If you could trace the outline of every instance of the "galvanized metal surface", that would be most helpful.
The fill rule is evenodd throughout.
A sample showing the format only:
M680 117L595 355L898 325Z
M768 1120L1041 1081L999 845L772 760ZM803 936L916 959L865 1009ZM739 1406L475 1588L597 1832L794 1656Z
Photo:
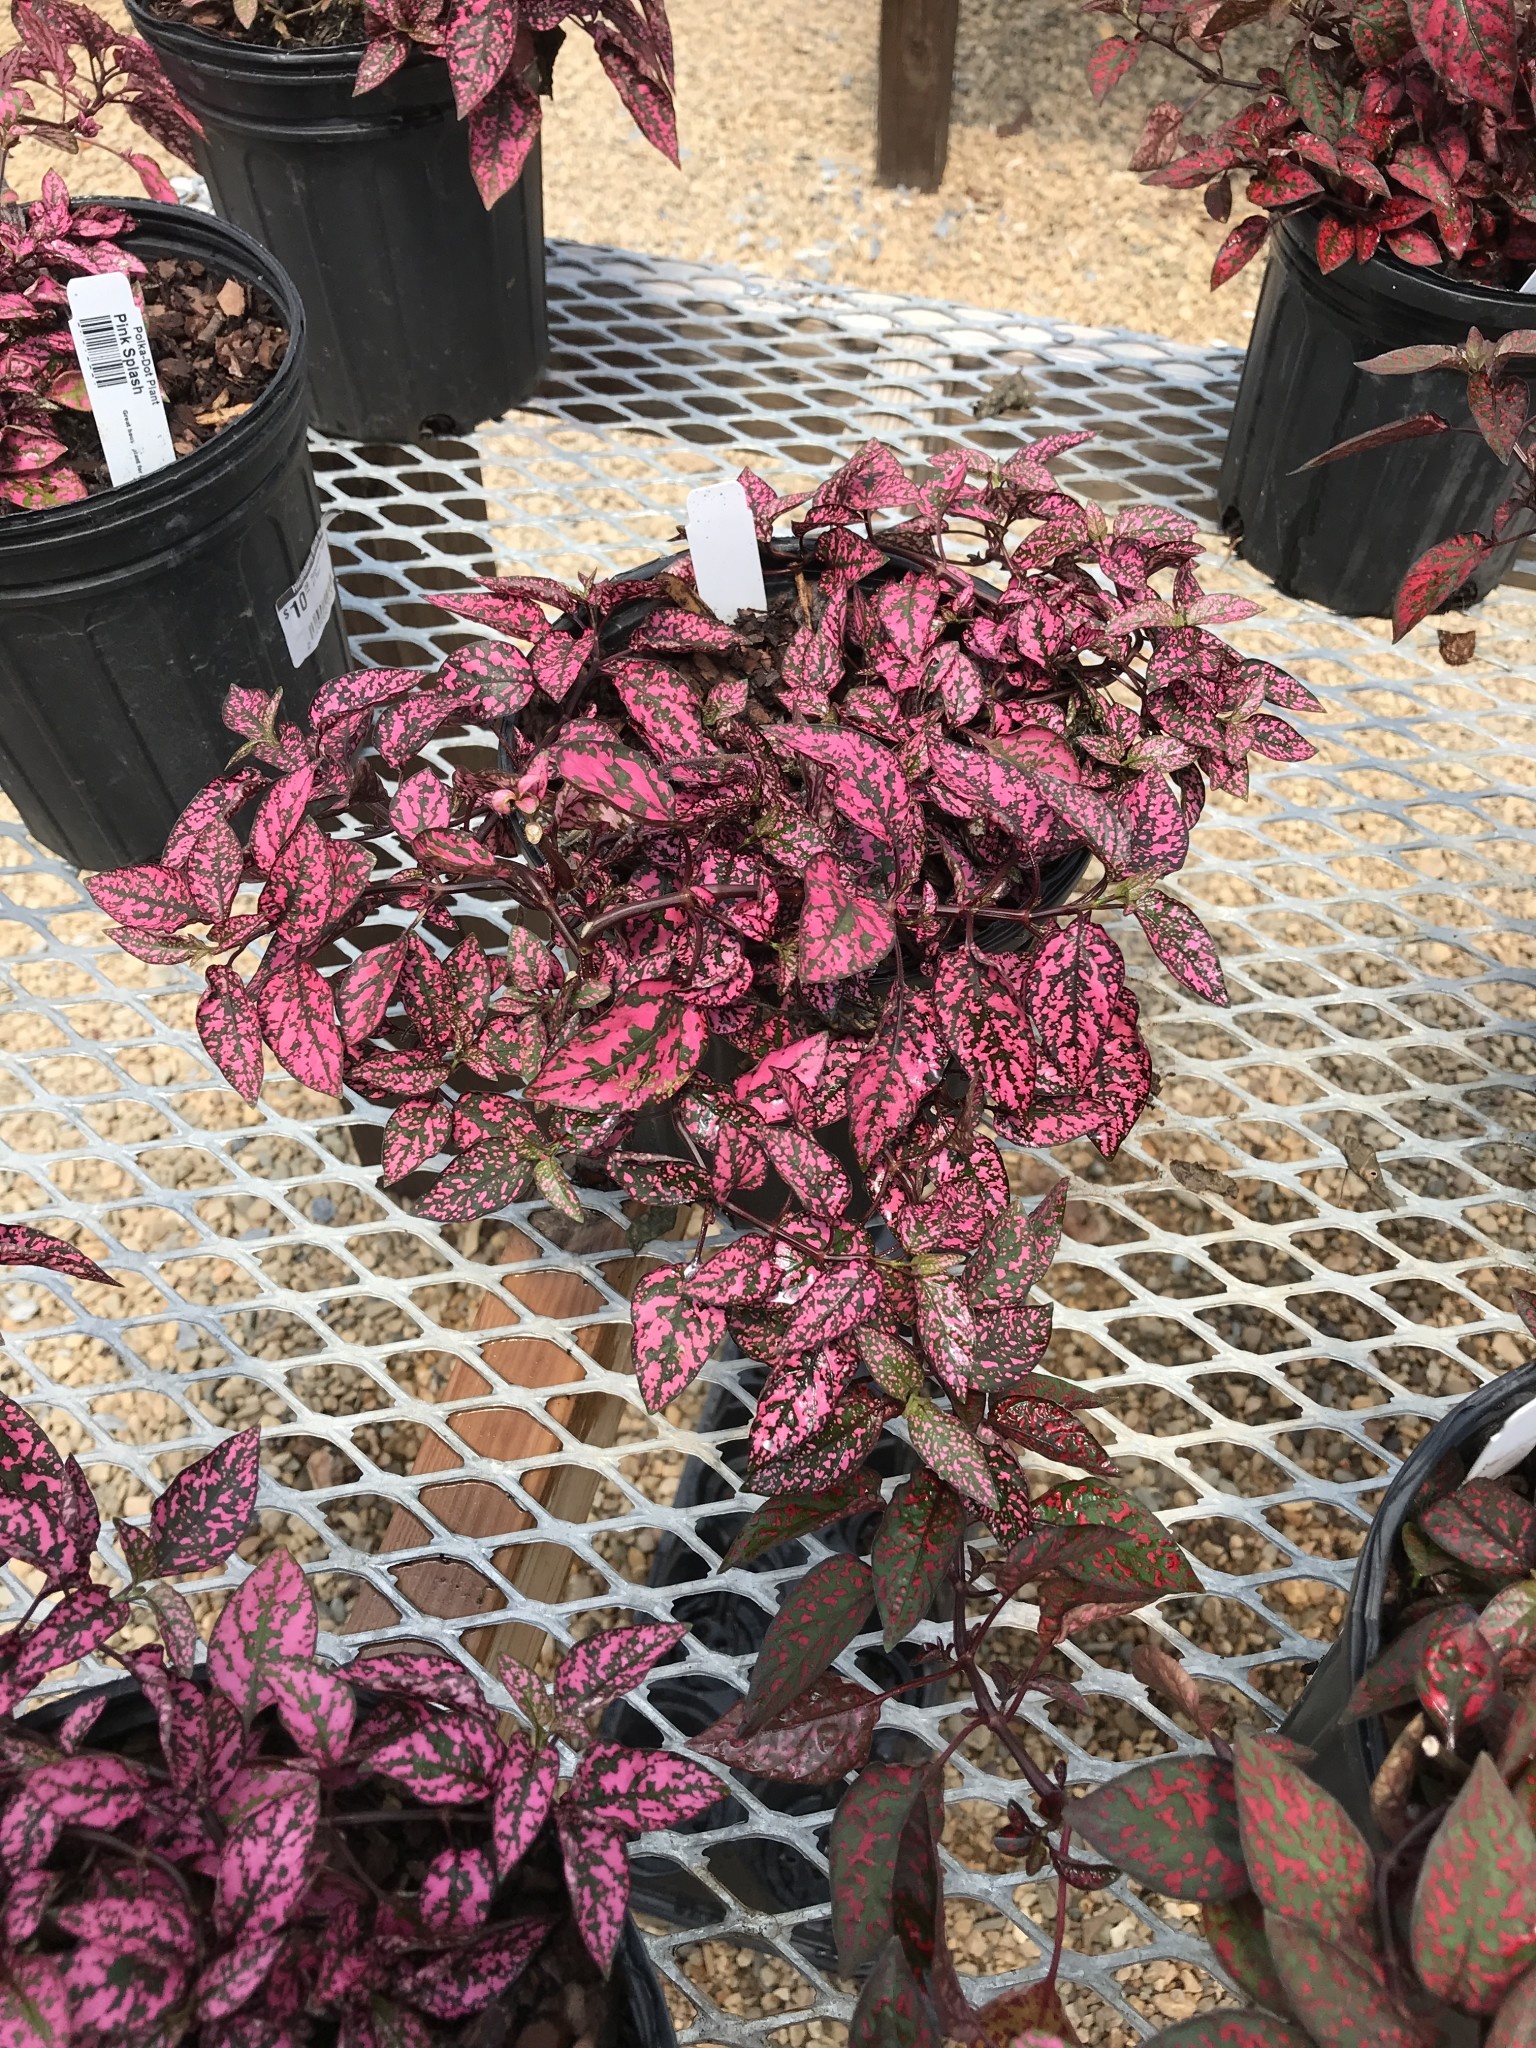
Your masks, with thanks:
M1484 607L1474 662L1447 669L1427 628L1393 651L1383 629L1280 600L1218 552L1206 583L1265 596L1269 611L1231 637L1300 673L1326 702L1313 764L1264 768L1248 801L1212 804L1179 885L1217 931L1233 996L1225 1014L1198 1005L1128 945L1161 1077L1161 1096L1114 1163L1082 1147L1018 1166L1021 1188L1070 1166L1081 1197L1053 1282L1065 1369L1098 1376L1123 1473L1194 1545L1209 1599L1166 1603L1147 1626L1272 1716L1336 1622L1353 1542L1387 1473L1453 1394L1527 1356L1502 1290L1531 1261L1536 989L1534 604L1516 587ZM526 1257L491 1268L466 1237L416 1223L376 1186L372 1108L325 1102L274 1076L258 1109L243 1110L211 1070L191 1028L196 978L119 955L73 872L0 823L0 1209L48 1226L72 1222L126 1284L124 1297L46 1277L0 1287L13 1390L79 1450L109 1504L131 1512L219 1427L265 1411L274 1488L268 1535L300 1550L339 1624L365 1584L399 1617L376 1633L467 1647L488 1624L523 1621L563 1642L599 1614L683 1614L697 1629L633 1709L670 1741L745 1681L727 1629L759 1633L789 1571L710 1576L719 1548L699 1474L727 1475L751 1401L736 1361L707 1368L711 1396L647 1421L618 1347L595 1359L592 1332L626 1318L614 1276L628 1258L617 1197L591 1198L614 1223L610 1251L564 1251L536 1202L511 1211ZM751 461L779 482L819 472L873 431L914 462L947 440L1005 450L1022 437L1093 426L1102 439L1064 459L1063 477L1106 502L1145 495L1206 517L1236 357L1043 321L750 280L678 263L558 245L551 251L556 369L538 404L458 444L406 451L317 442L339 577L360 659L428 664L467 632L423 598L495 563L558 574L630 566L667 548L689 488ZM642 1845L653 1955L697 2016L687 2040L832 2039L849 1990L826 1973L823 1802L735 1787L723 1818ZM1150 2030L1217 1987L1189 1921L1118 1890L1065 1958L1078 2014L1100 2040ZM1110 1632L1068 1648L1090 1716L1034 1707L1030 1722L1084 1781L1129 1755L1191 1739L1142 1694ZM983 1965L1037 1968L1049 1943L1048 1902L1014 1870L950 1863L951 1898L974 1902ZM570 1360L561 1384L514 1389L485 1356L508 1339L543 1339ZM554 1540L573 1557L563 1599L532 1604L508 1576L520 1547ZM538 1453L509 1468L478 1456L479 1414L513 1407L539 1425ZM601 1475L591 1520L561 1524L526 1482L551 1466ZM553 1269L587 1283L578 1314L551 1320L518 1300L521 1281ZM506 1498L495 1536L455 1536L449 1487L471 1484ZM572 1434L570 1396L613 1395L626 1422L606 1449ZM481 1390L447 1408L427 1397L434 1359L476 1361ZM950 1798L998 1802L1014 1787L962 1754ZM891 1710L907 1741L938 1743L944 1703ZM389 1555L363 1546L405 1505L420 1539ZM424 1431L460 1462L428 1479L408 1470ZM455 1563L459 1598L425 1594L422 1560ZM1343 1156L1363 1138L1383 1159L1374 1189ZM513 1324L491 1336L471 1326L488 1295ZM780 1957L787 1968L731 1971L731 1952ZM1173 1160L1208 1168L1196 1187L1169 1175ZM840 1661L871 1672L873 1638ZM674 1584L647 1582L659 1554Z

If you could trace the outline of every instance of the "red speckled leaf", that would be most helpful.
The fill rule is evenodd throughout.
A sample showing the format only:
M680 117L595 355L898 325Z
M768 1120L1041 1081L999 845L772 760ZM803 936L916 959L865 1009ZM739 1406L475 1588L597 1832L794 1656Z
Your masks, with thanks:
M922 1469L905 1482L889 1502L874 1540L871 1556L875 1597L884 1628L886 1650L894 1649L930 1611L937 1590L957 1552L969 1513L958 1494L928 1471Z
M876 1038L850 1078L847 1089L855 1155L866 1168L873 1167L911 1121L923 1098L942 1078L948 1054L939 1032L936 1008L930 998L906 992L904 999L891 1001Z
M1497 1655L1482 1636L1475 1622L1434 1633L1425 1645L1421 1659L1418 1686L1419 1699L1454 1747L1463 1731L1481 1721L1500 1696L1500 1669Z
M700 1304L688 1294L680 1269L668 1267L646 1276L635 1289L632 1302L635 1366L643 1398L652 1413L660 1411L691 1383L726 1333L726 1315L722 1309Z
M1124 985L1124 964L1118 949L1104 930L1088 921L1076 920L1051 935L1029 959L1025 970L1025 1001L1042 1049L1070 1085L1078 1088L1087 1083L1102 1053L1117 1000Z
M222 1842L217 1873L213 1925L225 1941L237 1932L243 1942L258 1940L283 1928L310 1883L309 1857L319 1816L319 1790L316 1779L285 1770L271 1775L282 1782L271 1796L233 1825Z
M800 935L800 979L811 984L843 979L870 971L888 955L895 941L895 928L886 906L876 898L856 892L845 881L838 861L824 854L813 859L806 868Z
M1446 604L1493 551L1490 543L1477 533L1465 533L1452 536L1424 551L1404 577L1393 605L1394 641L1402 639L1415 625Z
M1506 1996L1485 2038L1484 2048L1524 2048L1536 2038L1536 1970L1530 1970Z
M1536 1559L1536 1506L1501 1480L1475 1479L1464 1482L1454 1493L1431 1506L1420 1519L1425 1533L1450 1555L1484 1576L1506 1579L1522 1575Z
M484 206L489 210L517 184L540 129L541 117L538 96L510 70L480 103L468 118L470 166Z
M785 1494L755 1510L733 1541L721 1563L721 1570L749 1564L779 1545L881 1504L878 1478L865 1468L848 1474L823 1491Z
M307 1579L289 1552L278 1550L262 1561L228 1599L218 1618L209 1644L208 1673L214 1687L239 1709L247 1725L272 1698L271 1674L274 1664L312 1659L317 1636L316 1612Z
M157 1572L172 1577L221 1569L249 1528L253 1516L260 1476L258 1430L251 1428L232 1435L174 1477L152 1506L148 1530L156 1546Z
M1220 1965L1257 2004L1283 2014L1289 2011L1287 1996L1277 1974L1264 1929L1264 1914L1258 1898L1249 1893L1235 1899L1207 1900L1201 1909L1202 1930Z
M1429 2048L1444 2038L1435 2027L1405 2019L1390 2000L1378 1967L1357 1939L1338 1945L1312 1927L1268 1912L1265 1923L1271 1952L1289 1999L1312 2039L1333 2048Z
M996 1490L985 1453L965 1424L957 1416L939 1409L920 1394L909 1401L904 1411L911 1445L926 1466L946 1484L984 1512L997 1506Z
M445 1149L450 1141L453 1117L451 1105L439 1095L425 1099L403 1103L394 1112L385 1128L382 1143L382 1176L385 1182L398 1182L427 1160Z
M685 1623L651 1622L625 1625L604 1630L566 1652L555 1679L555 1698L560 1704L587 1717L631 1693L653 1666L682 1640L687 1631Z
M829 1423L815 1435L767 1465L753 1465L748 1471L748 1485L758 1493L777 1495L819 1491L844 1481L859 1468L879 1437L891 1408L860 1387L842 1397Z
M119 1286L119 1282L73 1245L26 1225L0 1224L0 1265L24 1265L63 1273L71 1277L108 1286ZM3 1413L5 1430L14 1434L16 1418L25 1414L7 1402ZM0 1437L0 1487L7 1483L6 1445Z
M1507 0L1407 0L1408 16L1422 55L1459 99L1485 103L1506 115L1511 108L1516 76L1517 19Z
M170 935L198 915L184 877L168 868L149 864L122 868L93 876L85 886L94 901L110 918L139 932Z
M1436 1635L1477 1621L1476 1611L1468 1602L1461 1602L1425 1616L1403 1631L1358 1682L1345 1708L1345 1719L1358 1719L1407 1704L1416 1698L1424 1650Z
M1177 980L1207 1001L1228 1007L1229 998L1215 945L1198 917L1187 906L1157 889L1137 898L1133 911L1155 955Z
M1093 98L1101 102L1120 79L1126 75L1139 58L1143 45L1121 36L1109 36L1098 42L1087 61L1087 71Z
M1194 1755L1136 1765L1089 1793L1069 1800L1064 1814L1068 1826L1118 1867L1162 1894L1188 1900L1236 1899L1251 1888L1242 1856L1232 1766L1213 1757Z
M230 967L213 963L206 971L206 988L196 1007L196 1024L200 1040L221 1073L243 1099L255 1103L261 1091L264 1069L261 1025L257 1007L240 976Z
M547 757L551 776L562 778L569 786L599 798L626 816L642 822L667 822L673 815L673 792L656 766L643 755L593 728L579 740L571 740L550 749Z
M681 761L696 760L715 751L702 724L700 701L683 676L662 662L621 656L606 663L604 670L646 741L665 759Z
M1467 397L1473 421L1500 463L1508 463L1529 415L1529 398L1524 380L1517 377L1502 377L1481 370L1472 372L1467 381Z
M1069 1409L1052 1400L1026 1395L1011 1394L992 1411L993 1426L1002 1434L1023 1447L1055 1461L1078 1466L1114 1479L1118 1469L1088 1428Z
M692 1748L728 1766L780 1782L825 1785L866 1764L882 1705L876 1694L832 1672L809 1685L785 1711L753 1735L741 1734L745 1702L733 1707L717 1722L690 1740Z
M848 2030L848 2048L942 2048L945 2033L933 2002L915 1974L899 1940L888 1940L863 1985Z
M707 1810L724 1796L726 1788L715 1775L688 1757L660 1750L639 1750L615 1744L598 1743L583 1756L562 1800L562 1809L577 1808L585 1818L632 1833L676 1826Z
M1234 1742L1234 1770L1241 1839L1252 1888L1269 1913L1308 1926L1329 1941L1358 1942L1361 1930L1372 1923L1374 1862L1363 1836L1337 1800L1269 1746L1241 1733Z
M610 1970L622 1931L629 1897L629 1865L623 1835L562 1802L556 1807L556 1820L569 1892L576 1921L589 1952L604 1972Z
M1240 221L1229 233L1218 252L1211 272L1211 289L1217 289L1243 268L1257 253L1267 236L1270 225L1269 217L1262 213L1255 213Z
M492 1846L497 1877L504 1879L533 1845L552 1807L559 1777L559 1753L550 1742L535 1750L526 1734L515 1729L506 1738L506 1753L496 1773L492 1815Z
M277 968L262 983L258 998L258 1011L265 1040L288 1073L317 1092L334 1096L340 1094L345 1054L329 984L307 960L297 960Z
M1027 1112L1034 1090L1034 1047L1013 978L1001 962L971 945L943 959L933 983L936 1011L950 1047L977 1087L985 1103L1011 1115Z
M899 1839L917 1800L934 1797L927 1767L877 1762L866 1767L839 1805L831 1827L829 1846L833 1927L842 1968L851 1974L874 1960L891 1934L891 1898Z
M786 1594L757 1654L740 1723L743 1734L752 1735L783 1712L813 1680L821 1675L862 1629L873 1603L874 1589L870 1567L858 1559L841 1554L819 1562Z
M580 1026L552 1051L527 1091L531 1099L584 1112L635 1109L673 1095L696 1069L707 1036L702 1013L673 993L665 982L643 982L600 1016Z
M1063 1175L1029 1212L1010 1210L996 1217L966 1267L965 1284L970 1301L977 1306L1024 1305L1029 1289L1038 1284L1053 1263L1059 1243L1071 1176Z
M1447 1815L1429 1841L1414 1898L1411 1936L1413 1960L1423 1983L1436 1996L1464 2011L1488 2015L1496 2011L1503 1995L1536 1959L1536 1835L1486 1752L1479 1756Z

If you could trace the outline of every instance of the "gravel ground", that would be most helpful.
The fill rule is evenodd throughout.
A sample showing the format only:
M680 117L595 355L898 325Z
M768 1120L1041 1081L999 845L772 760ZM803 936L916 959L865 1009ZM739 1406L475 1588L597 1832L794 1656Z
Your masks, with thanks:
M1123 82L1104 109L1093 106L1082 72L1098 31L1073 0L962 0L950 161L941 191L930 195L876 188L872 174L878 0L827 0L808 17L742 9L726 0L670 0L677 41L682 168L674 171L641 140L579 35L561 52L544 140L545 222L551 235L739 266L751 270L1146 331L1196 343L1245 339L1257 290L1257 265L1213 297L1206 280L1223 232L1206 218L1197 195L1152 191L1125 169L1148 104L1182 90L1182 67L1149 59ZM137 189L132 174L98 151L71 163L33 148L18 152L11 176L26 194L52 161L77 191ZM113 120L109 139L143 149L139 132Z

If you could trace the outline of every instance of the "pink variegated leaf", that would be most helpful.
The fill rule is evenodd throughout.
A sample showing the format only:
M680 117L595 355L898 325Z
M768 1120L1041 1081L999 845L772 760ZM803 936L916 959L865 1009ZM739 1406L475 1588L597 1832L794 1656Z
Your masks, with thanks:
M519 26L519 10L502 5L500 0L453 0L438 31L454 93L456 114L464 120L491 92L511 64Z
M107 1940L83 1942L70 1953L64 1964L64 1977L78 2039L113 2041L151 2040L185 1995L188 1981L187 1961L169 1944Z
M586 1718L631 1693L654 1665L681 1641L686 1633L685 1623L653 1622L606 1629L566 1652L555 1679L556 1701Z
M645 740L665 759L679 761L696 760L714 751L702 723L700 700L682 675L663 662L624 656L607 661L605 672Z
M552 746L546 757L551 778L562 778L570 787L599 798L625 816L644 822L666 822L673 814L673 792L656 767L640 753L613 740L594 728L589 736Z
M273 1664L269 1681L281 1724L301 1754L314 1759L323 1769L338 1766L346 1755L355 1722L356 1700L351 1687L344 1678L311 1661Z
M1189 833L1180 805L1163 774L1145 773L1118 795L1116 801L1127 836L1122 858L1123 866L1133 873L1164 876L1181 868L1188 853Z
M427 829L448 827L451 821L451 809L447 785L435 769L424 766L400 781L389 807L390 823L409 839Z
M163 855L164 866L176 869L188 859L199 836L213 820L227 819L257 792L266 788L268 779L257 767L249 766L217 778L193 797L176 820L167 839Z
M108 1286L121 1284L72 1244L26 1225L0 1224L0 1265L22 1265L63 1273L74 1278ZM25 1412L8 1403L1 1412L4 1431L14 1431L19 1420L26 1421ZM0 1433L0 1486L7 1484L8 1470L4 1436Z
M573 1807L589 1820L634 1833L675 1826L695 1817L720 1800L725 1791L718 1777L687 1757L663 1751L643 1751L604 1742L594 1745L582 1759L562 1801L562 1812Z
M180 872L197 914L209 924L217 924L228 914L240 885L244 864L244 851L226 819L221 816L211 820L198 835Z
M519 1919L490 1933L466 1947L457 1947L397 1971L394 1982L397 1993L418 2011L440 2021L461 2021L494 2008L501 1995L517 1980L557 1924L551 1915ZM373 2048L408 2048L408 2044L376 2041ZM620 1917L627 1902L627 1863L625 1859L625 1891Z
M892 449L872 439L818 487L804 516L808 527L912 502L912 485Z
M1022 1114L1028 1109L1034 1090L1035 1054L1027 1020L1019 1004L1016 980L999 961L969 944L942 960L934 982L934 1002L940 1025L954 1054L979 1089L982 1100L1008 1114Z
M557 703L562 702L575 685L596 649L596 633L591 629L573 633L557 623L544 627L532 644L529 657L532 680L543 693Z
M156 1569L161 1575L180 1576L220 1569L250 1527L260 1476L258 1431L253 1428L229 1436L201 1458L175 1475L151 1509L149 1532L155 1546Z
M318 1626L313 1597L303 1572L288 1551L278 1549L265 1558L230 1596L220 1614L209 1643L208 1670L213 1686L239 1710L247 1725L274 1697L272 1674L276 1665L307 1661L313 1657Z
M253 820L249 836L249 851L258 868L269 874L282 850L303 820L314 790L315 770L305 765L283 776L270 787Z
M486 1851L476 1848L450 1848L440 1851L423 1874L418 1906L425 1924L442 1934L461 1935L473 1933L486 1919L495 1886L495 1870Z
M65 1825L118 1828L144 1811L147 1779L126 1760L112 1755L89 1752L33 1770L0 1813L0 1853L10 1871L36 1868L46 1861Z
M593 32L593 44L603 68L641 134L671 163L678 166L680 160L674 108L670 91L640 67L624 44L601 28Z
M733 625L673 606L662 605L645 617L629 636L627 647L630 652L727 652L740 644L740 634Z
M958 642L946 642L934 655L925 672L925 683L937 691L948 722L954 728L970 724L980 711L984 701L984 686L981 672L976 663Z
M1230 1002L1217 951L1206 929L1193 911L1161 890L1151 890L1136 900L1133 911L1158 959L1184 985L1203 998L1224 1007Z
M360 713L408 694L426 679L424 670L372 668L347 673L323 683L313 699L308 716L311 731L319 733Z
M395 1697L419 1699L491 1720L497 1717L472 1673L444 1651L409 1646L367 1650L345 1668L354 1686Z
M1010 1211L996 1217L966 1267L965 1286L972 1303L978 1306L1023 1305L1030 1288L1039 1284L1056 1256L1071 1178L1064 1174L1030 1212Z
M912 1446L927 1467L950 1488L985 1511L998 1505L996 1488L983 1449L958 1417L937 1408L920 1394L908 1401L904 1413Z
M936 1007L930 997L909 994L890 1004L876 1038L848 1081L848 1098L855 1152L861 1164L871 1168L907 1127L923 1099L942 1077L949 1056L939 1033Z
M485 1798L496 1781L504 1755L498 1739L483 1721L461 1715L435 1712L422 1703L411 1702L412 1711L399 1730L370 1748L365 1727L353 1759L427 1804L460 1804Z
M153 1614L168 1665L179 1677L190 1678L195 1668L201 1639L195 1615L189 1603L173 1586L160 1580L145 1587L139 1596Z
M205 990L197 1005L196 1024L200 1040L221 1073L241 1097L253 1104L260 1095L264 1074L262 1032L258 1006L240 976L230 967L214 963L207 968Z
M279 1932L252 1939L243 1939L210 1962L196 1984L199 2017L206 2024L228 2016L252 2000L268 1978L284 1940Z
M631 1302L635 1367L642 1396L651 1412L660 1412L692 1382L726 1334L725 1309L700 1303L689 1290L678 1267L666 1267L645 1277L636 1288Z
M257 1001L263 1037L286 1071L305 1085L322 1094L336 1096L341 1091L345 1052L330 986L308 960L296 960L279 967L262 981Z
M889 912L882 902L849 886L836 859L819 855L806 867L799 939L799 967L801 980L813 984L843 979L870 971L889 955L897 934Z
M439 1095L424 1099L404 1102L394 1112L385 1128L382 1143L382 1176L387 1183L401 1180L448 1145L452 1128L453 1116L451 1105Z
M137 931L160 935L173 934L198 914L183 874L151 864L137 867L127 867L92 876L86 888L98 907L114 920Z
M541 112L537 95L513 71L509 69L469 116L468 124L471 171L486 210L490 209L518 183L540 128Z
M521 1198L532 1171L532 1154L518 1143L489 1139L472 1146L444 1173L417 1205L417 1213L437 1222L467 1221L497 1213Z
M0 2048L67 2048L74 2037L70 1996L59 1957L21 1953L12 1956L4 1979L0 1981Z
M533 694L533 677L528 659L520 650L506 642L485 642L458 649L441 671L443 686L457 691L472 688L477 691L481 713L494 718L514 717L524 709Z
M41 1870L20 1874L10 1885L5 1904L3 1924L6 1940L16 1947L30 1940L36 1932L60 1882L59 1874ZM0 1990L0 2042L11 2044L19 2038L7 2030L11 2020L4 2002L4 1993Z
M860 829L887 843L894 843L898 822L910 804L906 779L896 755L876 741L847 727L789 725L766 728L766 736L776 750L829 771L835 784L839 811Z
M495 1778L492 1813L492 1847L497 1878L503 1880L531 1848L550 1813L559 1779L559 1751L549 1742L535 1750L526 1735L515 1729L506 1739L506 1751Z
M7 1688L19 1697L61 1665L72 1663L96 1649L129 1620L129 1609L100 1586L72 1586L51 1610L22 1638L20 1652L7 1678Z
M1116 1000L1124 984L1124 964L1117 947L1103 930L1085 919L1077 919L1054 931L1030 957L1025 967L1024 990L1026 1006L1043 1051L1072 1087L1085 1085L1101 1055Z
M354 97L374 90L396 72L412 53L412 40L407 34L391 30L369 37L353 83Z
M281 1931L295 1910L310 1882L310 1854L319 1817L319 1788L315 1779L296 1772L281 1772L281 1786L228 1830L219 1857L214 1908L214 1926L223 1940L237 1933L245 1944Z
M750 1233L737 1239L704 1258L686 1277L686 1290L690 1299L701 1304L723 1308L769 1300L790 1280L792 1269L786 1266L785 1259L798 1260L798 1256L762 1236Z
M600 1016L580 1026L552 1051L526 1092L532 1100L578 1111L635 1109L671 1096L689 1079L702 1055L706 1033L702 1013L676 995L665 982L642 982Z
M862 1387L853 1388L836 1405L830 1422L811 1437L771 1462L751 1465L747 1478L752 1490L772 1497L824 1492L852 1480L880 1437L886 1418L896 1411L895 1405L881 1399Z
M624 1838L619 1831L582 1813L581 1809L562 1802L556 1807L556 1821L569 1894L577 1925L590 1954L605 1974L611 1967L622 1932L629 1899L630 1873Z

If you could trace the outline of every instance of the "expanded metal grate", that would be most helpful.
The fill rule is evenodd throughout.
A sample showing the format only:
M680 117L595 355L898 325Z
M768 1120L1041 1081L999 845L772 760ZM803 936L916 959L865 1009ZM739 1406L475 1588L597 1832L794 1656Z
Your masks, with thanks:
M1268 1719L1290 1704L1337 1619L1364 1521L1387 1475L1453 1395L1527 1357L1504 1291L1536 1246L1536 1033L1536 660L1536 603L1508 589L1482 608L1473 663L1444 668L1429 628L1392 650L1383 629L1280 599L1217 550L1205 581L1262 597L1268 610L1231 637L1299 673L1325 702L1314 763L1262 772L1248 801L1213 800L1179 885L1215 928L1233 996L1227 1013L1201 1006L1128 945L1161 1079L1159 1097L1113 1163L1084 1146L1012 1161L1021 1191L1079 1176L1059 1266L1055 1371L1099 1379L1111 1448L1130 1488L1167 1514L1198 1560L1207 1596L1167 1602L1140 1625ZM619 1198L597 1195L584 1239L533 1202L467 1231L424 1226L376 1185L378 1111L317 1098L276 1074L253 1110L221 1086L192 1031L197 978L118 954L73 871L0 822L0 1212L75 1232L125 1283L120 1295L50 1277L0 1283L8 1385L84 1460L108 1512L142 1512L157 1484L225 1428L263 1417L272 1494L262 1541L288 1543L311 1570L339 1641L355 1613L469 1659L499 1623L561 1642L616 1614L682 1615L694 1632L631 1705L628 1731L676 1741L744 1689L745 1650L801 1568L711 1576L751 1401L749 1365L719 1361L667 1417L645 1418L625 1363L623 1283L635 1273ZM1043 321L746 279L693 266L557 245L552 254L555 369L536 404L459 443L398 450L316 441L340 581L360 658L428 663L468 632L424 600L494 563L560 574L628 566L667 548L689 488L751 460L778 480L816 472L876 431L911 461L954 438L1001 450L1047 430L1097 429L1062 474L1105 500L1147 495L1206 516L1236 357ZM639 1896L687 2041L838 2040L850 1988L830 1974L823 1850L830 1802L752 1784L688 1829L644 1842ZM1119 1885L1076 1915L1064 1963L1069 2006L1088 2039L1126 2042L1225 1994L1182 1909ZM950 1932L978 2000L1049 1950L1050 1893L989 1852L987 1816L1014 1786L984 1752L957 1756L950 1784ZM1066 1647L1090 1712L1029 1708L1041 1756L1065 1755L1076 1780L1192 1738L1132 1681L1123 1625ZM890 1742L934 1747L950 1708L943 1700L894 1708ZM499 1464L476 1448L509 1409L527 1417L528 1454ZM542 1601L513 1583L537 1545L566 1551ZM883 1669L872 1637L839 1660L850 1675ZM606 1443L585 1441L592 1397L612 1399ZM539 1314L551 1273L568 1275L567 1314ZM546 1385L508 1384L536 1344ZM483 1537L454 1534L472 1495Z

